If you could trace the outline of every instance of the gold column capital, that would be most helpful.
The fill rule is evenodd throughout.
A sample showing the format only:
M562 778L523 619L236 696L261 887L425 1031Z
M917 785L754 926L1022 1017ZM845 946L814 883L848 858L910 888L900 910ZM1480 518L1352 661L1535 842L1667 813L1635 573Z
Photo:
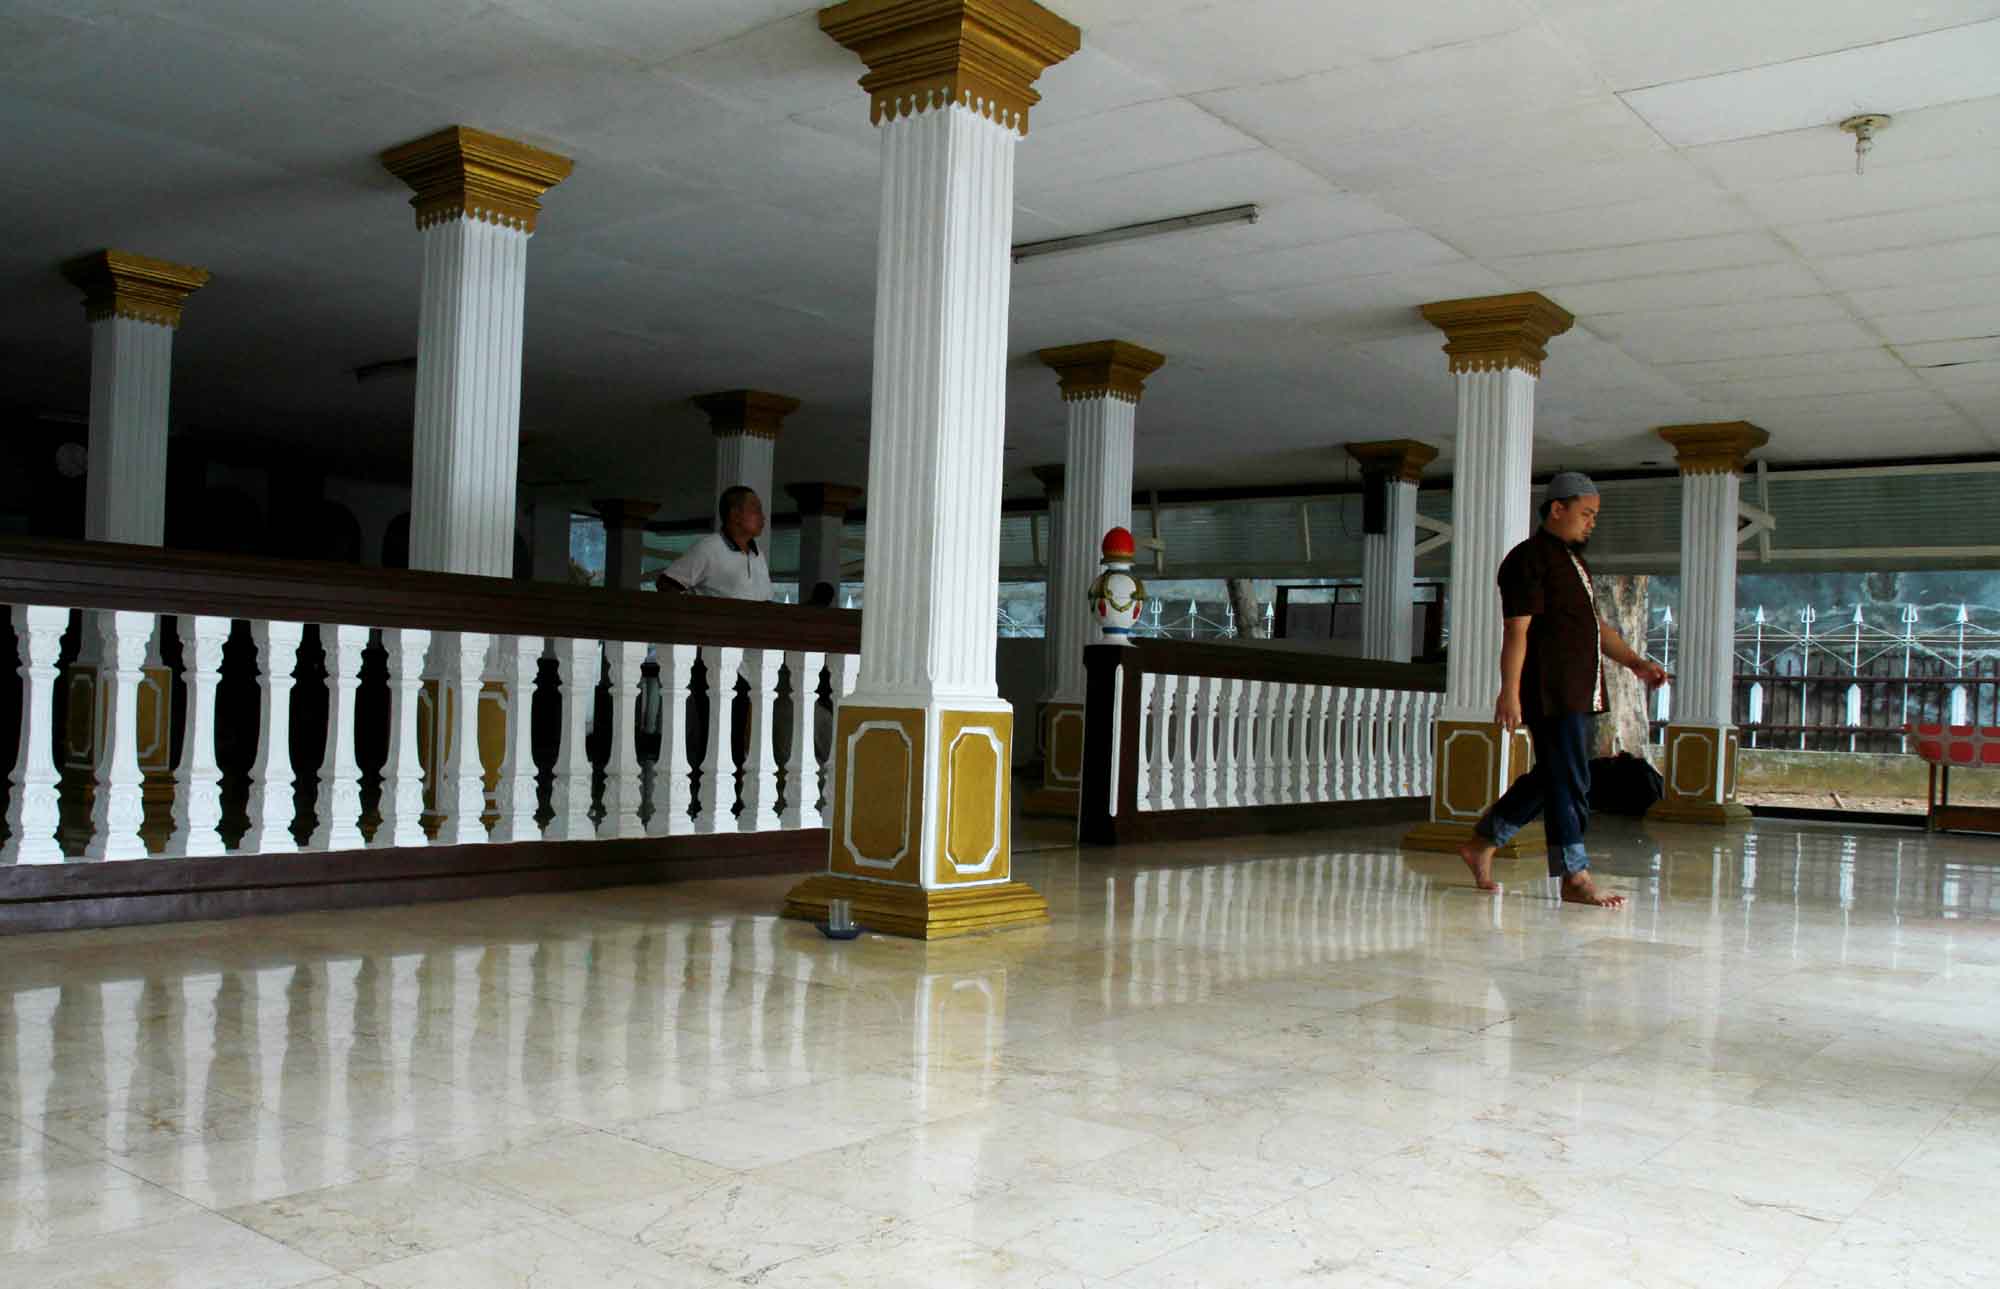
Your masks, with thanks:
M1166 360L1163 355L1129 342L1118 340L1104 340L1037 350L1037 358L1058 373L1063 401L1106 395L1136 404L1141 399L1145 378L1163 366Z
M1538 377L1549 339L1570 330L1574 316L1537 291L1444 301L1419 306L1424 319L1446 333L1448 340L1443 350L1449 357L1449 370L1454 373L1488 370L1519 369Z
M737 389L694 396L691 401L709 417L712 431L718 437L740 434L777 440L784 418L802 406L799 400L771 393L748 389Z
M1079 28L1030 0L847 0L819 11L819 26L826 35L857 55L870 70L859 81L871 98L871 120L876 123L953 102L1026 134L1029 110L1041 97L1032 87L1043 71L1076 52L1082 44Z
M92 322L118 316L177 328L186 298L211 279L207 270L108 248L68 261L59 267L64 277L83 290L86 315Z
M613 530L642 527L659 508L659 503L651 500L627 498L605 498L593 500L592 504L608 529Z
M423 228L446 219L467 216L533 233L543 193L566 180L574 168L572 159L514 140L458 124L382 152L379 159L388 171L412 188L417 226Z
M863 489L854 486L820 482L786 484L785 490L793 499L801 516L825 516L844 519L850 509L858 505L863 495Z
M1438 448L1408 438L1345 444L1345 451L1362 466L1364 474L1385 473L1409 483L1420 483L1424 469L1440 454Z
M1675 448L1679 470L1684 474L1717 473L1741 473L1747 463L1749 454L1769 441L1769 432L1746 421L1733 421L1660 427L1657 431L1660 437Z
M1052 463L1031 467L1031 472L1042 485L1046 497L1050 500L1061 500L1065 494L1066 466L1060 463Z

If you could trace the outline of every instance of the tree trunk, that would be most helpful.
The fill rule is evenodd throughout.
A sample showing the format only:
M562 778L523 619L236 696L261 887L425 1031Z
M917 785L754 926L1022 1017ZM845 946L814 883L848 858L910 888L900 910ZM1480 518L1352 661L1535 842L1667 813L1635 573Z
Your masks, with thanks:
M1230 603L1234 611L1239 639L1262 638L1264 634L1262 610L1256 601L1251 581L1247 579L1232 579L1227 580L1227 591Z
M1648 691L1631 672L1607 662L1605 673L1609 710L1597 720L1593 756L1604 757L1625 751L1644 756L1648 731ZM1641 575L1600 575L1593 577L1598 611L1634 648L1643 652L1648 612L1648 577Z

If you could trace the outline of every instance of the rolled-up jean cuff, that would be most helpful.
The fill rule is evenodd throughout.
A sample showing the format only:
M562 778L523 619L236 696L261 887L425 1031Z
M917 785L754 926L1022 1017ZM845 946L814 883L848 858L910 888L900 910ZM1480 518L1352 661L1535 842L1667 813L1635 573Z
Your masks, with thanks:
M1504 846L1520 831L1520 825L1513 824L1498 818L1489 811L1477 821L1473 828L1474 834L1496 846Z
M1585 846L1581 842L1562 845L1550 844L1548 852L1550 876L1572 875L1589 869L1589 860Z

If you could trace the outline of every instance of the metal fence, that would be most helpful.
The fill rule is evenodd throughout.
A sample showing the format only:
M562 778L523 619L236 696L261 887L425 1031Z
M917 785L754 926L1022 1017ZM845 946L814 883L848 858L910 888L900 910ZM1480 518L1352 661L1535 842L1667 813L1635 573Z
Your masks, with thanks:
M1835 615L1807 607L1779 620L1760 607L1737 629L1734 713L1745 747L1885 753L1908 751L1902 729L1908 721L2000 725L2000 610L1961 605L1893 608L1897 620L1891 626L1858 607ZM1670 608L1654 611L1648 651L1672 668L1678 628ZM1671 686L1656 693L1650 725L1656 738L1671 713Z

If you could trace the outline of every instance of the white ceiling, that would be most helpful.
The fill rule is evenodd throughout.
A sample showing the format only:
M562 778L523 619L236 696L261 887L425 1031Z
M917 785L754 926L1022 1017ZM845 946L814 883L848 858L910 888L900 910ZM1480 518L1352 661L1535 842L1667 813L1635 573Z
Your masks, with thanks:
M1455 397L1421 302L1528 288L1545 292L1580 318L1552 347L1539 399L1537 464L1609 468L1662 459L1655 425L1743 417L1768 427L1778 461L1996 453L2000 434L2000 0L1349 0L1075 0L1054 7L1084 28L1084 51L1048 73L1018 163L1018 241L1253 201L1261 222L1025 262L1014 275L1008 491L1034 492L1028 466L1060 457L1063 410L1035 348L1117 336L1167 353L1140 412L1140 486L1232 486L1337 478L1343 440L1413 436L1449 448ZM0 258L0 368L11 402L80 412L87 402L87 332L58 261L107 244L210 268L176 344L175 419L191 433L299 445L342 467L396 473L408 456L409 380L354 382L353 367L414 353L419 251L402 187L374 161L380 149L455 122L513 135L576 157L575 176L549 195L530 257L523 419L525 479L576 479L575 495L656 495L671 513L704 513L711 446L688 395L748 384L804 399L779 446L779 480L864 479L878 164L856 62L793 0L362 0L313 6L254 0L0 0L0 123L9 145ZM1833 119L1852 110L1895 111L1862 176Z

